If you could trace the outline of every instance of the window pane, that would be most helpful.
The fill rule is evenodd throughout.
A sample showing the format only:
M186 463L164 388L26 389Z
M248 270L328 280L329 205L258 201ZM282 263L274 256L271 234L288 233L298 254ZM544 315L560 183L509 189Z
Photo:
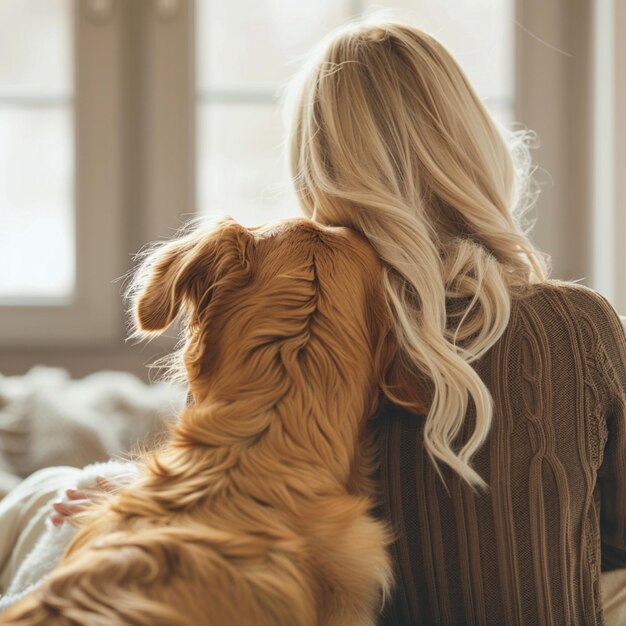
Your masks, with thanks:
M0 95L13 94L26 94L40 96L69 96L72 90L71 41L71 18L72 4L71 0L0 0Z
M4 305L31 299L69 298L74 290L74 213L73 190L74 168L72 24L73 2L68 0L0 0L0 304Z
M197 0L197 17L198 73L199 91L204 92L212 88L224 88L242 86L272 86L288 77L293 72L293 65L288 65L288 61L303 53L331 29L349 18L351 1L347 0L318 0L314 2L305 2L299 0Z
M230 215L247 226L251 226L283 217L297 215L297 202L289 187L283 183L288 179L283 170L285 166L281 144L282 133L280 112L276 104L227 104L215 103L198 106L198 134L199 210L210 215Z
M0 103L0 222L0 299L54 297L61 298L71 296L74 283L74 270L73 193L72 188L73 170L72 115L68 107L27 108L4 106Z

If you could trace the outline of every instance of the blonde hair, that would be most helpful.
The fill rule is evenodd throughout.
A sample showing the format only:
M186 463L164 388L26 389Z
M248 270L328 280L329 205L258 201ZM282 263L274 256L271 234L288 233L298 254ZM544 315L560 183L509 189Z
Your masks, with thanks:
M285 89L286 140L291 174L303 213L323 224L349 226L365 235L385 263L384 286L393 314L404 367L429 380L431 389L424 429L424 447L443 481L437 462L446 463L472 487L488 488L469 460L485 441L491 426L493 407L490 392L470 363L484 355L506 329L510 313L511 287L546 280L548 256L534 249L519 220L534 200L528 131L510 131L496 124L453 57L435 38L409 24L375 18L351 22L330 34L311 51ZM475 431L458 452L452 446L464 422L470 398L475 406ZM418 412L420 403L403 400L390 384L383 389L390 400ZM448 303L462 304L460 311L449 312Z

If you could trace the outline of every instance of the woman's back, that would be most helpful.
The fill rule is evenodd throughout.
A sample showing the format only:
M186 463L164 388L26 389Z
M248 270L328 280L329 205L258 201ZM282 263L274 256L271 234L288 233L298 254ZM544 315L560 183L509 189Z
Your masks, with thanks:
M603 625L599 572L626 565L626 341L618 315L603 297L582 285L550 281L530 286L513 299L509 324L504 334L474 366L495 399L493 425L485 444L472 460L473 466L491 487L488 493L475 495L465 482L445 465L441 469L451 495L441 483L423 445L423 419L391 405L383 407L377 419L382 443L381 474L384 516L391 520L399 538L394 546L397 582L395 592L380 623L398 626L407 624ZM471 404L458 445L465 442L474 428L474 412Z

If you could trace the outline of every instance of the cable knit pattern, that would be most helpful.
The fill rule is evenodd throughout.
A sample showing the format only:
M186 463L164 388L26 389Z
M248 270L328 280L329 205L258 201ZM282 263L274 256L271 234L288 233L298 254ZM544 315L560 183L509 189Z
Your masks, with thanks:
M511 318L506 331L485 356L473 365L495 398L494 422L486 443L472 460L475 468L490 485L490 493L477 495L447 467L441 468L449 494L431 465L423 445L424 416L413 415L396 406L384 404L374 422L380 433L381 456L379 479L383 496L380 514L390 520L398 536L392 552L395 561L397 585L380 623L397 626L419 624L524 626L559 625L603 626L600 586L600 572L626 567L626 338L618 314L603 296L579 284L552 280L513 291ZM475 418L471 403L457 447L469 438Z

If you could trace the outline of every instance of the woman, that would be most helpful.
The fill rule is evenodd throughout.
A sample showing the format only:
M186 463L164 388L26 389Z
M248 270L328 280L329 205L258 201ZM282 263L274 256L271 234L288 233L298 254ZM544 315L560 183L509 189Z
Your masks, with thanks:
M325 224L351 226L365 235L386 263L385 284L403 354L385 391L386 401L378 417L381 463L382 513L393 523L398 538L395 545L396 589L381 624L603 624L600 572L626 567L626 339L617 313L601 295L578 284L549 280L545 256L536 250L520 227L520 218L531 199L527 134L508 132L495 124L449 51L426 33L399 22L365 21L335 31L309 55L287 90L288 147L291 171L303 213Z

